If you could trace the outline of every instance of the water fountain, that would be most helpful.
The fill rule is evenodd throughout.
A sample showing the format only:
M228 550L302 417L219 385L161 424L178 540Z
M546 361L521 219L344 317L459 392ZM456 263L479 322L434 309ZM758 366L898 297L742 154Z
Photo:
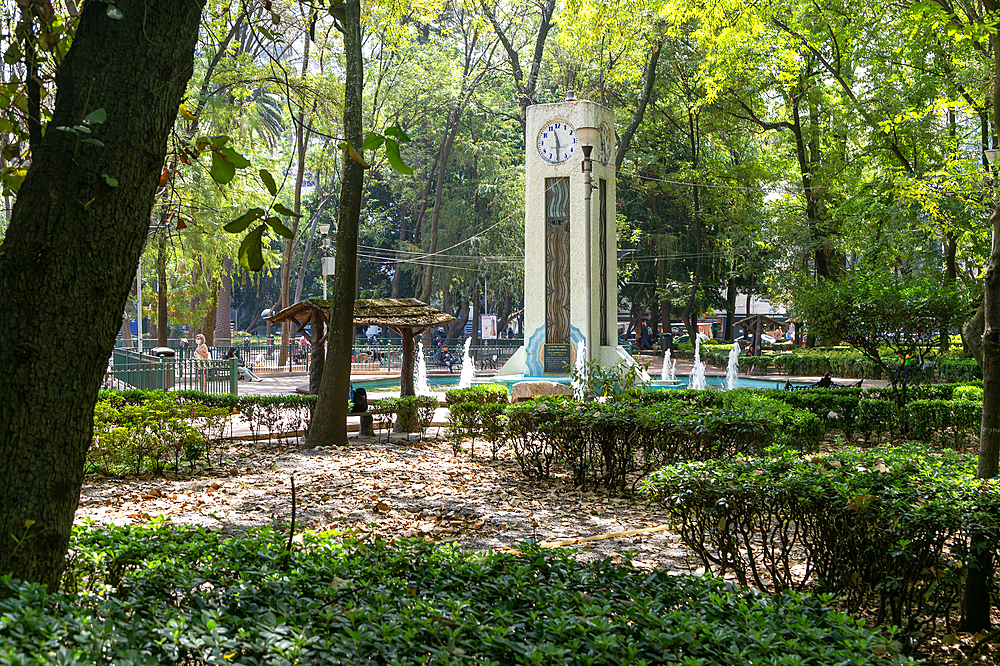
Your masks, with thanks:
M470 349L472 338L468 337L465 342L462 362L462 366L458 388L465 388L470 387L475 376L475 370L473 360L470 353Z
M423 346L423 342L418 342L417 363L415 381L414 387L416 395L430 395L430 389L428 381L427 371Z
M705 367L700 357L700 337L696 337L694 352L694 362L692 372L689 379L688 389L696 390L705 390L707 386L705 374Z
M663 367L661 373L661 381L665 383L676 383L676 361L671 359L671 351L668 346L664 351L664 356Z
M739 388L738 372L739 370L738 359L741 349L738 341L734 339L732 348L729 355L726 376L726 389L731 390Z
M571 384L573 391L574 399L582 402L585 397L588 383L587 378L586 353L586 345L584 341L580 346L574 366L575 372Z

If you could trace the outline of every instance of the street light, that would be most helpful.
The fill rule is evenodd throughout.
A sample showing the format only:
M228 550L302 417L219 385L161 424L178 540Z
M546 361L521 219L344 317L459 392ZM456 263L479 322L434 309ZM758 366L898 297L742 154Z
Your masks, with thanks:
M1000 149L996 148L988 149L984 149L984 153L987 160L989 166L993 167L992 166L1000 153Z
M584 311L585 323L584 333L585 355L584 361L588 363L593 358L591 340L592 325L591 316L591 304L592 298L591 285L591 212L592 174L592 164L591 153L599 138L599 130L595 127L581 127L576 130L577 138L581 145L584 157L582 164L584 179L584 243L585 265L585 307Z

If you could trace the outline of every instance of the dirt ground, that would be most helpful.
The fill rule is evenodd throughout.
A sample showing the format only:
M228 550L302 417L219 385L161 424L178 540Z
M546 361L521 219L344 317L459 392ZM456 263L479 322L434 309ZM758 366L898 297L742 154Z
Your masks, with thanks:
M526 479L509 453L504 450L492 461L488 443L476 442L474 457L467 450L456 456L445 439L394 436L387 442L384 433L381 439L352 437L347 448L299 449L298 445L238 442L228 447L211 467L161 478L110 479L92 475L86 479L75 520L122 524L143 522L154 516L168 516L173 523L212 526L231 533L251 527L287 525L292 516L292 482L294 478L297 529L344 530L389 541L417 537L442 542L454 542L473 550L514 548L521 541L563 541L666 526L666 513L637 497L614 497L602 490L583 492L573 487L566 474L557 469L552 480L536 482ZM629 560L636 567L688 572L701 570L671 529L592 541L576 545L582 559Z

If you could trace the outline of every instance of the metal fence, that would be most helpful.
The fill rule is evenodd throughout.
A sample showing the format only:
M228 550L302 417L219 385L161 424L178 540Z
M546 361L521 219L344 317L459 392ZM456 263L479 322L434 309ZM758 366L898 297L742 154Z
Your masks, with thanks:
M184 346L181 340L171 340L174 359L154 357L146 346L142 355L132 348L119 346L114 349L104 386L108 388L117 387L167 390L178 389L198 389L201 385L199 370L205 371L206 391L212 393L236 393L236 378L236 359L225 359L234 345L218 344L209 348L213 360L199 360L194 357L194 346ZM311 350L296 343L285 346L262 339L236 340L235 350L238 356L251 371L260 376L279 373L308 373ZM402 346L389 344L375 345L360 343L354 346L352 357L352 371L371 374L400 372L402 365ZM498 370L518 348L504 340L502 345L471 346L469 352L476 371ZM441 367L440 358L441 345L430 345L424 352L426 366L431 369ZM448 345L453 356L462 360L463 347Z
M126 349L114 349L101 388L119 390L137 389L146 390L199 390L212 394L238 394L238 373L236 360L210 360L167 358L160 358Z

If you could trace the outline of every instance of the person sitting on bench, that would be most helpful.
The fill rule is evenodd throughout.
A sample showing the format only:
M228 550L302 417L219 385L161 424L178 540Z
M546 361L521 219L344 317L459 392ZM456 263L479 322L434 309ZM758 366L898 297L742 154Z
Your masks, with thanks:
M227 353L226 360L235 358L237 361L237 367L239 375L239 379L260 382L262 380L246 367L244 362L235 347L231 347Z
M454 356L449 352L447 346L443 346L442 350L440 354L440 360L441 364L447 367L449 371L449 373L453 373L452 367L456 360Z

